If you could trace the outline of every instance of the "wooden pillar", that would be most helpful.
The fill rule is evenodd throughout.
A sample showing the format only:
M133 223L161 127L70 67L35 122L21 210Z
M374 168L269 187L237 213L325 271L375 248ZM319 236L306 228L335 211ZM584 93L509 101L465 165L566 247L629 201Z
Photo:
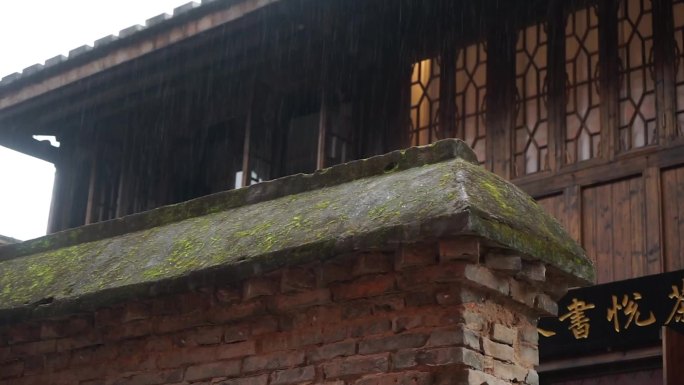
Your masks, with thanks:
M619 71L619 59L617 49L618 36L617 31L617 13L618 5L617 0L600 0L598 4L599 32L599 87L601 102L600 110L601 122L601 151L603 159L614 159L618 146L618 119Z
M509 2L496 2L490 3L488 8L487 43L487 84L486 101L487 109L486 118L487 140L487 156L486 167L502 177L510 179L512 172L511 153L512 141L515 119L515 101L516 97L515 76L515 48L516 34L511 15L515 9Z
M672 0L653 0L653 28L654 44L653 48L654 62L654 72L656 92L656 105L658 109L657 117L658 137L659 143L664 144L673 139L677 134L677 124L675 115L676 107L676 91L675 86L676 68L675 48Z
M565 88L566 84L565 53L565 21L564 0L553 0L548 9L548 71L547 75L548 87L547 93L548 119L549 128L548 135L549 169L553 172L558 172L564 163L566 128L566 93Z

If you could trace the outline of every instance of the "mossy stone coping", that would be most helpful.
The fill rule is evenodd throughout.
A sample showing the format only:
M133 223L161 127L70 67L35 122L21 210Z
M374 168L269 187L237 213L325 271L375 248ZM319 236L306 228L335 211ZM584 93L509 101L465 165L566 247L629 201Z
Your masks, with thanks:
M574 284L594 282L594 268L584 252L549 215L528 196L513 185L478 165L474 153L460 140L443 140L432 145L412 148L325 169L309 175L297 175L217 194L123 218L66 231L19 244L0 247L0 316L12 318L52 316L87 310L124 300L208 285L229 283L281 267L319 260L362 249L386 248L394 242L408 242L462 234L482 236L495 245L551 265Z

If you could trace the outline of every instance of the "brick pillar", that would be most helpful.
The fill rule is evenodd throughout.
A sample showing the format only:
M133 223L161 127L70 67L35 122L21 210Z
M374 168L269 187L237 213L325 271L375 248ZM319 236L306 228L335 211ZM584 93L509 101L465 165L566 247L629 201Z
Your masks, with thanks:
M61 384L286 385L308 384L365 385L538 384L537 318L557 312L556 301L569 287L593 280L593 267L579 247L528 196L477 165L474 154L459 141L448 141L336 167L310 176L298 176L209 197L152 212L56 234L43 239L0 248L0 287L12 288L0 292L0 385Z

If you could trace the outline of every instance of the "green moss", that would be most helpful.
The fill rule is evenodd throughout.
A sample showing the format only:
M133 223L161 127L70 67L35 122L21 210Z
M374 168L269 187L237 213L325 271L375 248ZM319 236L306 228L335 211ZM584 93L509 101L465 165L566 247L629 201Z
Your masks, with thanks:
M434 145L429 149L410 149L379 158L332 168L314 177L291 177L287 190L304 192L260 201L259 194L270 194L278 184L261 189L247 201L251 187L235 193L209 197L157 210L151 214L125 219L158 225L121 235L66 247L58 247L59 242L49 237L36 241L40 246L52 249L0 262L0 310L18 307L54 296L56 301L73 300L98 293L137 292L133 290L151 282L179 279L207 269L231 271L235 280L245 274L309 260L326 258L361 248L381 248L393 244L405 234L437 228L444 232L444 219L468 216L470 228L465 228L458 222L451 235L461 232L479 235L548 263L586 280L593 280L593 268L581 249L565 234L560 225L517 188L473 163L470 154L463 159L454 158L455 146ZM94 237L86 229L66 238ZM419 234L424 237L442 236L428 232ZM306 182L317 186L316 190L301 184ZM430 227L438 219L440 226ZM337 177L348 182L339 184Z

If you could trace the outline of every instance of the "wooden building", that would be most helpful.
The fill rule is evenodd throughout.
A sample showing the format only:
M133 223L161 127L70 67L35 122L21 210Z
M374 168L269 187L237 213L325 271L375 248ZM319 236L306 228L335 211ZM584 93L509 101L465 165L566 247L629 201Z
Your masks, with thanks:
M598 284L684 269L684 0L523 1L421 0L225 0L180 6L171 17L162 14L142 25L123 29L119 36L99 39L94 48L84 47L4 78L0 86L0 144L55 163L57 170L49 232L107 220L295 173L307 172L397 149L452 137L461 138L474 149L484 167L514 182L554 215L586 250L597 268ZM33 135L55 135L61 144L58 149L32 139Z

